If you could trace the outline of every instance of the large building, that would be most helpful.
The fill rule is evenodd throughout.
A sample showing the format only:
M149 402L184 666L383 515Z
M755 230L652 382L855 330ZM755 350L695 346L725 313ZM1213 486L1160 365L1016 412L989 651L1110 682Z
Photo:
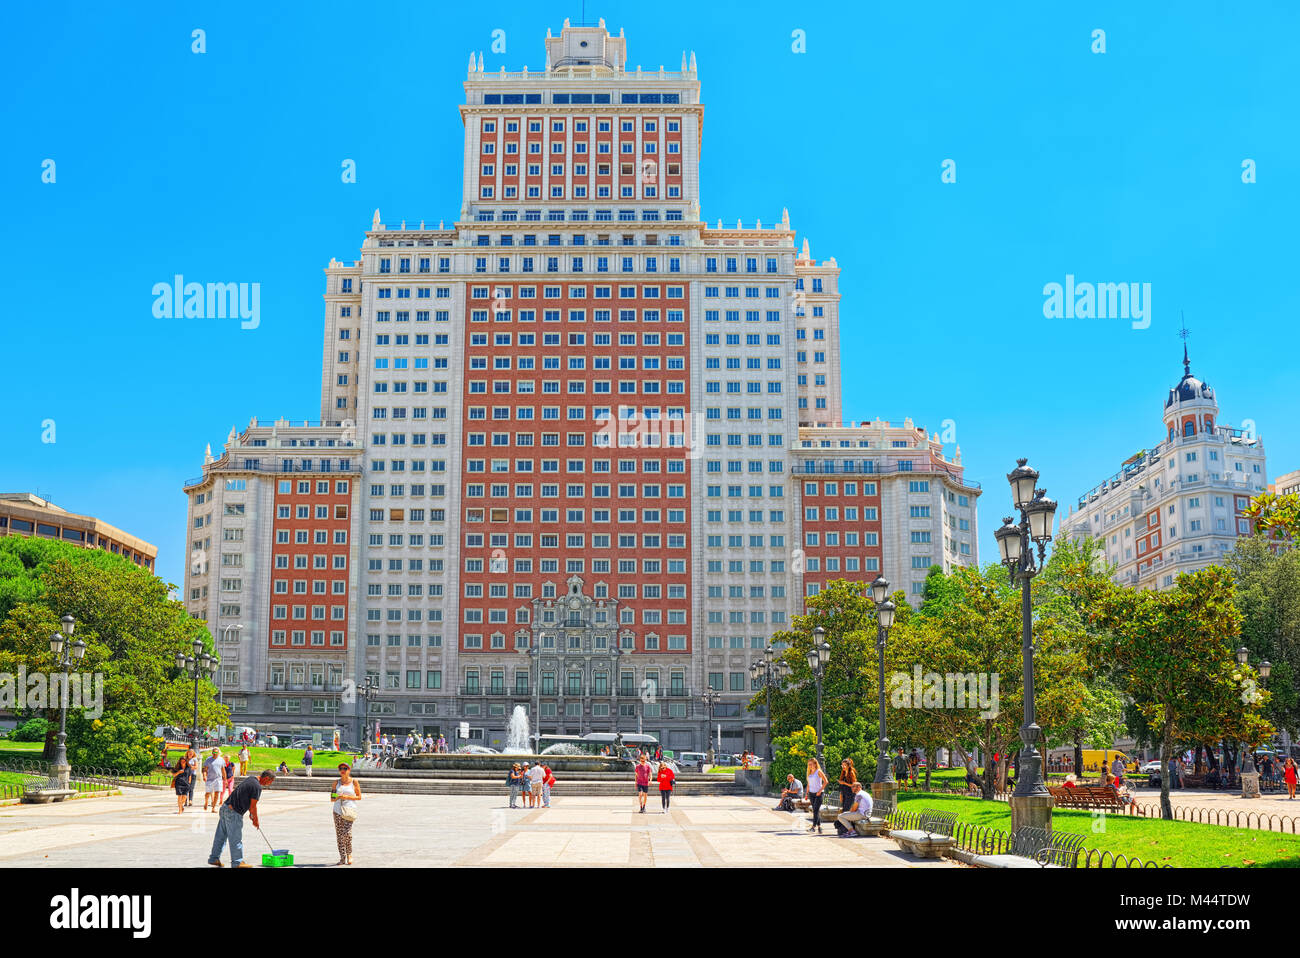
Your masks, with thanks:
M337 721L354 722L351 704L343 702L344 680L355 678L358 577L355 548L361 475L360 450L349 427L280 421L268 426L253 421L241 434L232 429L221 458L206 454L203 475L187 481L189 545L185 598L189 612L207 622L221 660L217 682L222 698L242 724L273 727L291 735Z
M1060 524L1060 537L1097 538L1107 561L1115 567L1115 580L1137 588L1172 589L1179 573L1194 571L1218 562L1235 546L1238 537L1252 535L1252 522L1242 515L1252 498L1267 489L1267 475L1264 444L1253 432L1221 424L1215 390L1192 375L1185 347L1183 378L1168 392L1163 409L1164 439L1124 460L1118 472L1083 494Z
M929 567L977 564L976 485L964 480L959 458L910 422L841 426L838 264L813 260L806 239L797 250L787 213L769 225L708 226L700 216L699 177L703 111L693 53L678 71L627 69L625 39L608 33L602 23L547 36L545 69L490 73L472 58L464 89L464 180L460 214L451 228L384 224L377 210L356 261L327 265L321 412L316 438L354 436L358 502L349 570L354 570L355 680L373 677L384 690L369 706L370 728L451 733L465 722L475 743L499 743L513 708L528 708L534 728L564 734L620 729L657 733L666 748L703 748L712 723L729 751L761 745L762 719L743 709L752 694L748 667L812 594L835 577L870 581L883 569L896 587L918 596ZM275 622L245 617L238 637L252 670L237 675L251 714L305 715L309 696L275 695ZM233 496L223 485L246 452L247 433L187 489L193 527L197 495ZM209 577L189 606L217 627ZM723 694L711 711L699 697L710 686ZM255 592L250 606L263 616L267 598ZM244 606L223 595L219 608Z
M99 548L120 555L151 572L155 566L157 547L95 517L71 513L40 497L29 493L0 493L0 535L19 535L55 539L87 548Z

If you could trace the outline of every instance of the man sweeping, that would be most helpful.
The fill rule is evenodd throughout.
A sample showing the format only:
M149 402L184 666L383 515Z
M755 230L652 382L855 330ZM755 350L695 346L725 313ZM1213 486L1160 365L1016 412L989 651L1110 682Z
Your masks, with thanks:
M257 807L263 788L270 787L277 775L266 769L257 777L249 776L234 787L230 796L221 807L208 864L217 867L221 867L220 855L223 847L228 841L231 853L231 866L235 868L253 867L244 858L244 846L242 836L244 814L248 814L255 828L260 828Z

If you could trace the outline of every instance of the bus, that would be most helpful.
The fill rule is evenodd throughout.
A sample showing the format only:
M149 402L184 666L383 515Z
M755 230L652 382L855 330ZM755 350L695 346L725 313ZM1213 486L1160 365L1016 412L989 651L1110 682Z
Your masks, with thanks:
M602 754L602 750L608 746L612 754L615 750L616 733L589 733L584 736L545 734L538 736L537 749L541 752L554 745L568 745L585 754L594 755ZM623 757L634 757L638 749L644 750L653 755L660 745L657 738L651 735L635 733L623 733L621 737Z

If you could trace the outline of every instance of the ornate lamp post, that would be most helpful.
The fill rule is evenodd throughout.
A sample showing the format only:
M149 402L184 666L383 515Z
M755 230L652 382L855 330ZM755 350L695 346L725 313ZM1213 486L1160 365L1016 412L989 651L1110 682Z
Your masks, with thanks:
M826 667L829 660L830 646L825 640L826 631L821 625L814 629L814 643L806 654L807 662L815 678L817 693L816 729L817 733L816 751L818 763L825 773L823 754L822 717L822 685Z
M357 699L358 742L362 743L368 753L368 747L370 743L368 723L366 719L368 715L368 703L377 696L380 690L379 684L375 676L367 674L362 684L356 687Z
M706 726L706 763L712 765L714 761L714 752L712 736L712 730L714 714L714 710L721 696L720 691L709 687L699 695L707 711Z
M1010 802L1013 816L1012 831L1024 826L1051 827L1051 799L1042 777L1041 758L1036 747L1041 731L1035 720L1031 587L1032 579L1044 567L1046 545L1051 539L1057 502L1045 496L1045 490L1036 488L1039 472L1027 465L1027 459L1021 458L1007 478L1012 490L1012 502L1020 514L1019 524L1013 524L1013 517L1005 517L1003 526L995 532L1003 564L1007 566L1012 584L1019 584L1022 594L1023 721L1021 729L1022 748L1020 754L1019 780ZM1031 541L1037 548L1037 562L1032 552Z
M878 762L873 784L873 798L879 801L888 799L891 803L897 791L897 784L893 776L886 717L884 661L888 633L893 623L896 607L888 598L889 582L882 576L877 576L871 586L871 594L877 610L878 628L877 644L878 656Z
M198 687L200 679L210 679L217 671L219 664L219 657L206 653L201 639L196 638L192 644L194 654L189 656L177 651L176 664L182 673L193 680L193 719L190 734L190 747L198 751Z
M69 613L60 618L63 631L54 633L50 639L50 648L55 657L55 667L63 671L64 679L60 696L60 723L53 769L59 780L59 789L68 789L70 774L66 751L66 720L68 704L68 676L71 665L81 661L86 651L86 644L79 639L69 644L64 636L71 637L75 629L75 618Z
M754 687L765 690L765 707L767 723L767 752L769 763L774 757L772 740L770 707L771 701L771 693L774 688L779 689L783 680L788 677L790 670L787 662L775 659L776 651L770 646L764 650L762 661L757 660L751 664L750 675Z
M1250 743L1242 743L1247 749L1242 761L1241 775L1242 797L1259 797L1259 774L1254 762L1254 746ZM1249 650L1242 645L1235 653L1236 661L1243 667L1247 665L1249 660ZM1271 672L1271 663L1266 660L1259 667L1259 673L1262 681L1266 682Z

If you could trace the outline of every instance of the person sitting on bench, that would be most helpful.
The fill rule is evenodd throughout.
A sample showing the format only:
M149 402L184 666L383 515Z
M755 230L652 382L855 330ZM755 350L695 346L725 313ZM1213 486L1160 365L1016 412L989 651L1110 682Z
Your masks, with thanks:
M856 834L855 823L860 820L871 818L873 806L872 797L862 782L857 782L855 798L852 810L841 813L836 819L834 824L839 837L849 837Z
M804 791L802 783L791 774L787 774L787 786L782 790L779 805L773 810L780 810L788 812L795 812L794 801L803 797Z

